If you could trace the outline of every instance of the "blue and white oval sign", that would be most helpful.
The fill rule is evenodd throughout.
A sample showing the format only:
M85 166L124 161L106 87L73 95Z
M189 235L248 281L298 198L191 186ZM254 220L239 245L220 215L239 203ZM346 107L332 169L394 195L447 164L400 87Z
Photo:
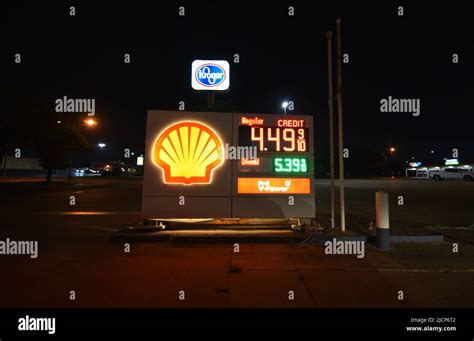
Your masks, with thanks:
M226 77L226 73L224 69L218 65L208 63L210 64L205 64L201 66L196 70L195 75L197 82L204 86L209 87L215 87L224 82Z
M219 90L217 91L227 90L229 87L229 64L227 61L207 60L195 60L192 65L192 85L193 89L198 90Z

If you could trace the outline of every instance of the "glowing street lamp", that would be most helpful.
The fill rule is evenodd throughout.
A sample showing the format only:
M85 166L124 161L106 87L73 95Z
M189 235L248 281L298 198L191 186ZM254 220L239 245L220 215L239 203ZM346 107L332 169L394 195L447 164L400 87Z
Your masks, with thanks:
M102 148L101 149L101 153L103 149L103 148L107 146L106 145L105 143L98 143L98 147Z
M89 127L92 127L97 125L98 124L96 120L92 118L87 118L89 119L84 120L85 125Z
M287 101L284 101L282 104L282 108L284 108L284 112L286 116L286 110L289 104Z
M392 155L396 150L396 148L394 147L390 147L389 150Z

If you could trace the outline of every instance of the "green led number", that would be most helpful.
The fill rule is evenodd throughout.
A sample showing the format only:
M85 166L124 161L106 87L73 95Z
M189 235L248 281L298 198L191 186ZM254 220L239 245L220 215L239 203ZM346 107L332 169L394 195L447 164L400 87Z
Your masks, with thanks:
M307 160L305 159L301 159L301 172L307 172L308 168L307 167Z
M292 159L292 163L293 167L292 171L295 172L300 172L300 161L302 160L298 159Z
M283 162L282 158L275 158L274 161L274 171L277 172L282 172L282 160Z
M274 171L280 173L306 173L308 170L308 164L306 158L274 158Z

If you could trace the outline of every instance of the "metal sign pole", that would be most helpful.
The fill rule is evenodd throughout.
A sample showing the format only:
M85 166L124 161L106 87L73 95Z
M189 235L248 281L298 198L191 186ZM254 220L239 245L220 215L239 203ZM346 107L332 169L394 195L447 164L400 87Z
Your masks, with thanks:
M341 20L339 17L336 21L337 49L337 88L338 110L338 123L339 145L339 163L340 185L340 204L341 226L341 231L345 231L345 206L344 183L344 171L343 148L343 123L342 100L342 66L341 43L341 30L340 28Z
M328 67L328 95L329 117L329 143L330 165L330 191L331 213L331 228L335 228L335 198L334 175L334 134L333 111L333 84L332 80L333 76L332 71L332 31L328 31L326 34L327 39Z
M208 91L207 94L208 109L211 110L214 106L215 100L214 96L214 92L210 91Z

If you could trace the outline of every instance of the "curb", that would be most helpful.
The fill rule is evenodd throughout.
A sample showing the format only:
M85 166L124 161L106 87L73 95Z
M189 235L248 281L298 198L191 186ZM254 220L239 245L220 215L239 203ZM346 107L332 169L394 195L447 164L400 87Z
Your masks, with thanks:
M289 230L289 235L282 235L274 234L272 235L270 231L264 231L260 234L246 234L246 232L221 234L217 233L205 233L193 235L187 234L175 234L167 232L153 231L130 231L130 229L125 229L115 233L110 237L110 241L117 242L140 242L144 243L163 242L192 243L206 243L210 244L227 243L275 243L288 244L301 242L307 238L306 234L297 235L299 234Z
M442 235L426 235L422 236L391 236L390 238L390 242L393 243L428 243L443 242L444 240L444 236Z
M367 237L362 235L339 235L335 234L331 235L323 234L313 234L315 235L311 235L304 240L301 244L306 245L324 245L327 241L331 241L335 239L339 241L350 241L363 242L367 242Z

